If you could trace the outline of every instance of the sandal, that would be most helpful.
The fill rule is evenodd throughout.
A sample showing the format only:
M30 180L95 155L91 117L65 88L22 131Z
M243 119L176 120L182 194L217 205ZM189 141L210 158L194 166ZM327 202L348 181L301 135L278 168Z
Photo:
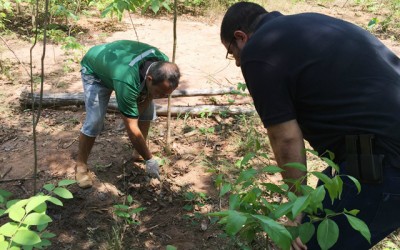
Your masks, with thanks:
M88 170L84 171L79 171L79 173L76 166L75 171L75 178L79 187L82 188L88 188L92 187L93 183L92 173L89 171Z

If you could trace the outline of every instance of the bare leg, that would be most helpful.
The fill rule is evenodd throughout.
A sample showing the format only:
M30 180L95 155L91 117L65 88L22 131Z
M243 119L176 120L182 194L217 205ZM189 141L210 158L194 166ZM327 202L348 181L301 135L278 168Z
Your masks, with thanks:
M78 183L79 186L83 188L91 187L92 185L92 180L89 172L88 171L87 163L88 159L90 153L96 138L97 137L91 137L87 136L82 133L80 133L79 140L79 144L77 160L76 167L76 179Z

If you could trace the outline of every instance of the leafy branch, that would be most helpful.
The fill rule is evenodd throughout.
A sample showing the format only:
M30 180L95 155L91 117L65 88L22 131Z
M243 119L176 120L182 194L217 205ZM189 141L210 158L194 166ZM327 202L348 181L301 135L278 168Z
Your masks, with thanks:
M51 184L46 184L43 188L48 194L41 192L36 195L26 199L22 199L8 200L12 193L4 190L0 190L0 205L3 209L0 209L0 216L5 217L7 214L10 221L4 224L0 228L0 249L19 249L22 245L24 249L42 248L51 245L50 239L56 235L46 230L48 224L52 221L51 217L46 214L47 208L47 201L58 206L63 206L62 201L56 197L67 199L73 198L72 194L66 187L74 183L74 180L61 180L57 185Z
M323 202L327 194L333 202L341 197L343 186L342 177L348 177L355 185L360 193L362 187L356 178L338 173L340 169L330 158L320 157L324 162L337 171L337 175L331 178L323 173L314 171L308 172L305 165L298 163L289 163L284 166L288 168L295 168L305 172L304 178L297 180L283 180L282 184L263 183L259 180L261 174L273 174L285 171L281 167L269 165L260 169L255 169L249 166L252 159L257 157L255 153L248 153L238 164L242 169L234 183L226 182L222 176L218 176L216 183L220 188L220 198L229 193L229 206L228 210L211 213L208 215L218 217L221 224L228 235L233 236L238 235L247 242L253 241L257 234L264 233L281 249L290 249L292 240L300 237L303 243L307 243L316 232L319 245L323 249L328 249L336 243L339 235L339 229L332 217L344 215L353 229L359 231L364 238L370 242L371 235L367 226L364 222L356 217L359 210L348 211L345 209L341 212L334 212L328 209L324 209ZM294 221L301 213L309 217L310 222L295 226L283 224L286 220ZM323 184L315 188L302 184L305 178L312 175L316 176ZM314 222L320 222L316 229ZM313 150L308 152L316 154Z

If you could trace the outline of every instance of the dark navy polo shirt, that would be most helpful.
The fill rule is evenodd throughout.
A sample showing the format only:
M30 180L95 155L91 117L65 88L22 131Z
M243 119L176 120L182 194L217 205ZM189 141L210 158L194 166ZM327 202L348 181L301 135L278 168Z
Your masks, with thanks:
M351 23L324 15L313 13L290 15L283 15L278 12L271 12L262 19L256 30L244 47L241 54L241 68L250 93L253 98L256 109L265 127L294 119L298 121L304 137L319 153L329 150L334 152L341 161L344 157L344 136L348 134L356 134L371 133L376 135L379 146L400 168L400 59L376 38L367 31Z

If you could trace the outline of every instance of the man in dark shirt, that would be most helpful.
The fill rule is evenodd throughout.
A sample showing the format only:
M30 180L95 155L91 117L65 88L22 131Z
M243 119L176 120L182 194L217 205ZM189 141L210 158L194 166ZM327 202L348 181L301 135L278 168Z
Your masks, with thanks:
M340 205L348 210L360 209L359 217L368 225L372 235L371 245L340 216L334 218L340 229L339 239L334 249L368 249L400 226L400 213L397 212L400 205L400 59L376 38L361 28L345 21L314 13L291 15L283 15L277 11L268 13L262 6L252 3L240 2L231 6L226 13L221 25L221 41L227 50L227 58L231 57L241 69L258 114L267 130L277 163L280 167L290 162L300 162L306 164L303 139L307 140L315 150L321 154L329 150L335 154L335 162L341 166L341 173L353 174L362 182L362 191L358 196L353 184L346 179ZM298 170L287 168L281 175L286 179L296 179L304 177L304 173ZM357 165L362 152L366 148L373 153L367 152L367 163ZM315 236L307 245L308 249L318 248ZM324 202L324 208L339 209L336 203ZM297 239L293 244L294 249L306 249Z

